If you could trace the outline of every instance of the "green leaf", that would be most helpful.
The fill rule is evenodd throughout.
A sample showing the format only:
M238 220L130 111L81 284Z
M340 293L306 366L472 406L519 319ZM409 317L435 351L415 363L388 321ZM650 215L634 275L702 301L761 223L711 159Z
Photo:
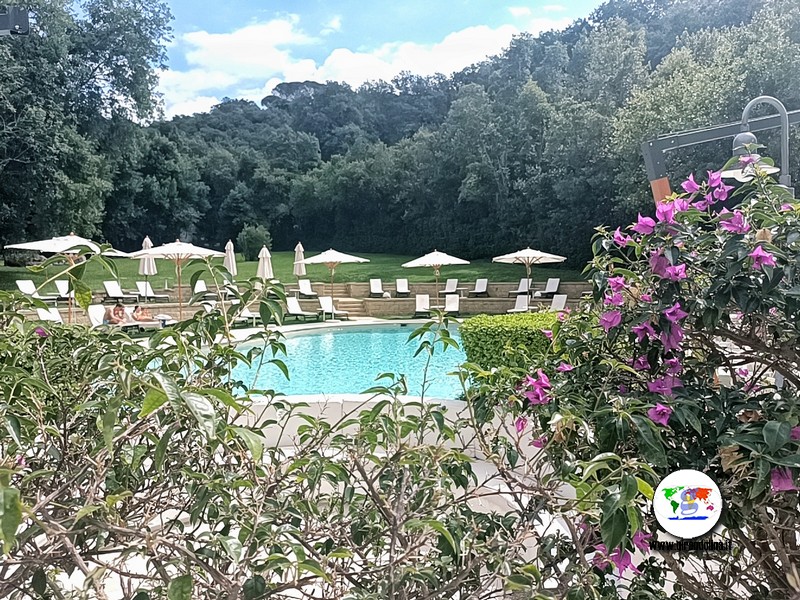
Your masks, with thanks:
M43 568L39 568L34 574L31 581L31 586L34 592L40 596L44 596L47 589L47 576Z
M338 547L333 550L327 554L327 558L351 558L353 555L352 551L346 548L342 547Z
M763 437L769 449L770 453L773 453L785 445L790 440L791 434L791 427L787 422L770 421L765 424L763 431Z
M251 454L255 462L260 462L262 458L265 438L262 436L249 429L238 427L232 427L232 429L237 436L244 442Z
M102 417L102 433L106 448L110 454L113 454L114 427L117 421L118 404L116 402L112 402L107 408Z
M601 521L601 538L607 549L610 551L619 546L625 537L628 527L628 520L626 511L623 509L619 509L606 513Z
M648 500L653 500L654 494L654 490L647 482L640 478L636 476L636 481L638 489Z
M0 489L0 532L3 541L4 553L8 553L15 543L17 530L22 520L22 508L20 500L20 492L16 488L5 487Z
M446 528L444 524L435 519L430 519L425 521L425 524L436 531L443 536L450 546L454 554L458 554L459 549L450 531Z
M192 576L187 574L177 577L170 582L168 589L168 600L191 600L192 596L192 591L193 585Z
M254 575L254 576L246 580L243 586L243 592L244 600L255 600L263 597L267 588L265 579L260 575Z
M631 419L636 426L637 436L644 456L657 466L666 466L667 462L665 452L659 436L653 430L651 421L639 415L632 415Z
M234 563L240 562L242 557L243 549L242 543L236 538L229 536L220 536L219 540L226 553Z
M298 570L301 574L303 571L307 571L324 579L328 582L330 580L327 574L323 570L319 562L315 560L311 559L307 559L298 563Z
M162 391L156 388L151 388L145 395L139 415L140 419L146 417L156 411L167 402L167 395Z
M208 438L213 439L216 435L216 414L213 405L209 399L197 393L191 392L185 392L182 396L190 410Z
M533 580L523 574L514 574L506 578L504 586L507 591L516 591L527 590L531 588L533 584Z
M161 438L157 444L154 454L154 466L158 472L162 472L167 449L174 431L174 428L169 428Z
M175 404L180 404L180 390L174 380L160 372L157 371L152 374L161 386L169 401Z
M83 506L75 515L74 523L76 523L82 518L104 507L102 506L103 505L93 504Z

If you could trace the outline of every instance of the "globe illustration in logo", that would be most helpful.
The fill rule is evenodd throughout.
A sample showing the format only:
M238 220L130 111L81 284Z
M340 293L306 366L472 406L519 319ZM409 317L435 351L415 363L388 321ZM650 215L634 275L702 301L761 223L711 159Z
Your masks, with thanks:
M681 539L690 539L699 537L709 532L718 523L723 507L723 501L718 487L710 477L696 470L679 470L663 479L656 489L653 502L655 517L663 529L670 534Z

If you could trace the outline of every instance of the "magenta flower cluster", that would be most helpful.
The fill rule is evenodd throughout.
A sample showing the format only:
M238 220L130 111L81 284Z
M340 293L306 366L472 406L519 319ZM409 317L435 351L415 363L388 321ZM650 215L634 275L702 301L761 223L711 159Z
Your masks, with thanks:
M549 393L551 386L549 379L543 371L539 368L536 379L530 375L526 376L526 385L531 388L523 393L531 405L539 405L548 404L551 400Z

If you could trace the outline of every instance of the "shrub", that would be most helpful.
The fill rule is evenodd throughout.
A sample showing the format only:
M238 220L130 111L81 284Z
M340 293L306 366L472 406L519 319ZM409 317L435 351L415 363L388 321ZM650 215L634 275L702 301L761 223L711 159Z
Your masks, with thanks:
M487 369L504 364L504 355L510 350L524 349L526 354L530 356L544 352L550 341L542 331L552 330L557 322L557 314L553 312L528 313L501 315L480 315L466 320L460 327L461 336L468 361Z
M237 237L237 245L239 249L243 254L246 261L254 261L258 259L258 254L263 246L267 246L267 248L271 248L272 240L270 232L262 225L246 225L242 230Z

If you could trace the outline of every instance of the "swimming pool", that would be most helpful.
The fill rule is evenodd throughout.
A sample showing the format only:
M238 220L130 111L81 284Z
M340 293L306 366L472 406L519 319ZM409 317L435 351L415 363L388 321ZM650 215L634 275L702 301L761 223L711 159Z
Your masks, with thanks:
M285 340L287 355L281 357L287 365L290 377L288 381L275 365L264 365L256 378L256 366L237 365L232 374L234 378L243 381L248 387L258 389L272 389L288 395L360 393L376 385L388 385L388 379L377 383L375 379L380 373L395 373L407 375L409 395L420 396L427 353L413 357L420 341L407 342L408 338L418 325L385 324L364 326L348 326L290 333ZM428 385L425 397L445 399L456 398L462 391L458 377L446 376L467 359L461 349L448 348L444 353L438 344L427 374Z

